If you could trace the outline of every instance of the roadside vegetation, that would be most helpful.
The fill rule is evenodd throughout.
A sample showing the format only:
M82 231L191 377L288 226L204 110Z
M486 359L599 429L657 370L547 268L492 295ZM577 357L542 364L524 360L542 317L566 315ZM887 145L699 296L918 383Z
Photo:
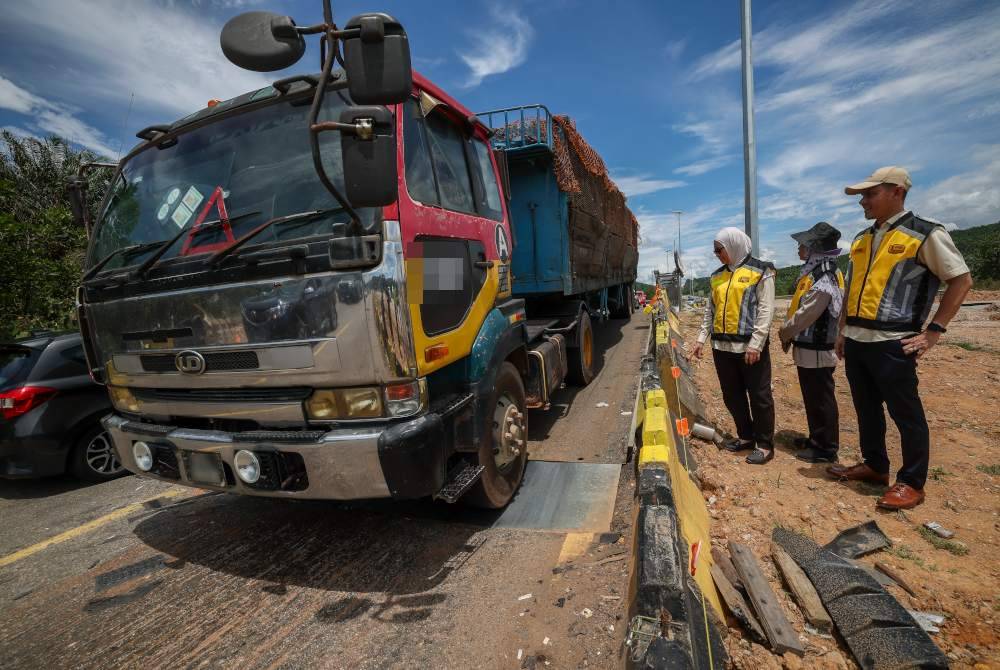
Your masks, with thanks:
M94 153L73 149L67 141L55 136L44 139L22 137L5 130L0 133L0 280L4 289L0 292L0 342L26 335L35 330L48 329L61 330L75 327L75 291L81 272L86 246L86 232L73 223L66 187L67 180L75 175L81 163L100 159ZM106 190L110 176L107 171L94 171L89 178L92 217Z

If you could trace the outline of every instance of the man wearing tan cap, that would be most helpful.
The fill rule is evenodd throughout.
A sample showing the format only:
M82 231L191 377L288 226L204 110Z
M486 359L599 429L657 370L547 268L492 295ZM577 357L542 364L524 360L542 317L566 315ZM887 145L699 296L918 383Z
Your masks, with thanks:
M834 350L843 359L857 414L862 462L854 466L832 465L826 471L835 478L888 484L890 465L886 449L884 404L900 432L903 462L894 484L877 503L878 507L893 510L912 508L923 502L929 459L929 431L918 391L917 360L936 344L961 305L973 282L968 268L943 225L917 217L903 206L912 181L905 169L895 166L879 168L863 182L845 188L847 195L859 194L866 219L874 220L874 225L858 233L852 244L839 334ZM941 280L948 286L931 321L924 328Z

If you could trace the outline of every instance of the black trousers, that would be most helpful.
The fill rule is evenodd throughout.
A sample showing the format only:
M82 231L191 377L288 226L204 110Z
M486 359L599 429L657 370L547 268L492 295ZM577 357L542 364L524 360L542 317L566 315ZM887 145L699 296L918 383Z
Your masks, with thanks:
M746 364L742 353L731 353L712 349L713 357L723 396L724 402L736 425L738 437L742 440L755 442L762 449L772 449L775 423L774 404L771 387L771 364L769 342L766 342L757 363L750 365Z
M917 364L915 356L905 354L900 340L866 343L847 339L845 343L845 369L857 414L861 451L864 462L876 472L889 474L890 466L885 443L886 426L883 403L900 432L903 463L896 480L918 489L923 489L927 477L929 458L929 430L918 391Z
M798 377L803 398L809 431L809 438L816 447L835 455L839 448L839 412L835 394L834 367L807 368L797 367Z

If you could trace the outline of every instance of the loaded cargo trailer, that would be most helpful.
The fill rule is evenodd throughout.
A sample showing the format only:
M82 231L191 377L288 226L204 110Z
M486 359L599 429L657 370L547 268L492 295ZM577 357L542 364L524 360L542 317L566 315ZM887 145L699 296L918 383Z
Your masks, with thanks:
M628 318L634 308L632 284L636 279L638 223L626 205L625 197L610 179L602 159L579 133L570 117L554 115L543 105L530 105L483 112L477 115L493 130L492 145L504 155L509 183L509 206L513 229L514 249L511 266L513 295L524 298L529 324L545 325L545 332L563 332L568 336L570 380L582 386L593 378L593 349L592 318Z
M81 221L91 234L78 300L78 315L92 377L107 386L115 411L103 420L123 466L142 476L194 487L269 497L335 499L432 497L496 508L509 503L525 470L529 407L545 408L568 375L585 384L593 374L592 317L627 316L632 301L621 298L635 276L635 221L597 156L561 117L539 116L546 140L507 143L510 126L492 129L441 88L410 70L407 37L401 25L387 14L362 14L336 30L329 24L300 29L287 17L252 11L231 20L222 33L223 52L238 66L265 72L288 67L304 53L303 35L322 32L329 48L320 73L292 76L137 134L142 141L120 161L96 222ZM84 181L76 182L76 212L86 216ZM333 53L343 46L344 72L333 72Z

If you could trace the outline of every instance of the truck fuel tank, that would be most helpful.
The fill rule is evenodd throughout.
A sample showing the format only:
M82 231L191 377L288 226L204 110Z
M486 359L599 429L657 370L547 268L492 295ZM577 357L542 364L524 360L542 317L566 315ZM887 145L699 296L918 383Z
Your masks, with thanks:
M533 345L528 352L529 373L525 382L526 402L527 408L539 408L548 409L551 395L562 386L568 370L565 337L559 333L547 336L544 340Z

